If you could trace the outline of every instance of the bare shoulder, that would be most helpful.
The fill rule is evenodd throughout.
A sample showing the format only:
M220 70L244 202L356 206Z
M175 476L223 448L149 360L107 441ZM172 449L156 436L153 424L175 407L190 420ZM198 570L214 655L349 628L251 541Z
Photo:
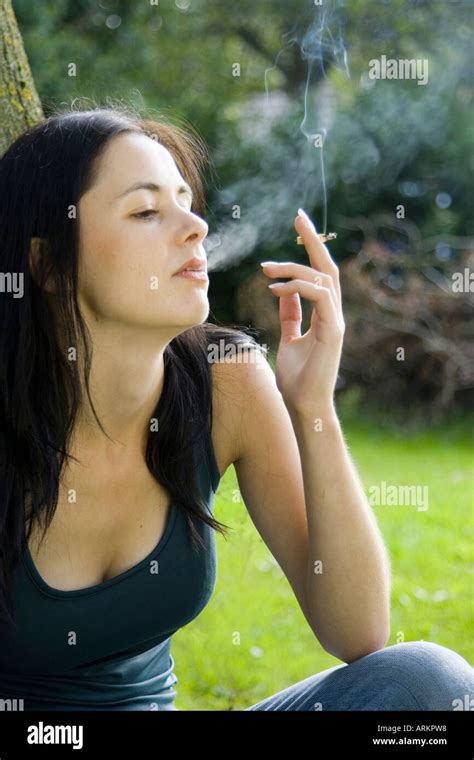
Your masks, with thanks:
M211 364L213 410L213 420L212 437L217 463L222 477L228 467L240 458L245 441L243 427L244 411L251 397L263 383L273 382L273 373L267 360L257 348L244 354L237 354L221 362L215 362Z

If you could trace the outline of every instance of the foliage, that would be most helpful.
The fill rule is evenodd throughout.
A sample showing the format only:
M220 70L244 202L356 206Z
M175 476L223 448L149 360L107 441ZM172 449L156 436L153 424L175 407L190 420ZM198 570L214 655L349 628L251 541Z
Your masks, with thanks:
M430 301L435 311L443 296L441 283L462 263L463 251L472 250L473 223L471 201L473 130L469 10L466 3L420 0L385 0L381 2L327 0L318 9L310 0L227 3L223 1L185 0L131 3L126 0L44 0L36 5L27 0L13 2L45 113L57 103L77 98L118 99L189 120L207 141L218 172L218 181L208 181L209 223L207 246L211 272L211 316L227 324L241 319L263 331L260 339L275 348L275 314L267 318L269 308L277 309L276 299L249 297L258 262L265 259L308 262L306 252L294 244L293 218L301 205L313 216L319 229L336 229L339 235L330 250L338 263L361 252L365 255L380 246L395 254L384 284L398 297L407 285L399 272L414 265L433 274L419 298L425 302L437 286L439 298ZM382 57L427 60L429 76L426 85L413 79L375 80L368 76L370 61ZM463 324L455 322L442 338L459 340ZM364 302L350 303L351 291L347 289L347 307L366 313ZM391 358L378 377L379 386L392 368ZM323 148L314 148L313 134L324 134ZM76 76L70 76L69 64L76 63ZM404 393L393 400L403 406Z

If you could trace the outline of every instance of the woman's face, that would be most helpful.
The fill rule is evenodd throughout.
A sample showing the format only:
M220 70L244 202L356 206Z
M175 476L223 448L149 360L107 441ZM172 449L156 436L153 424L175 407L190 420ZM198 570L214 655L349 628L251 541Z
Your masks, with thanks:
M121 327L169 328L170 339L186 329L206 320L209 312L208 291L209 281L189 279L173 275L186 261L195 256L207 263L203 242L208 232L208 223L191 211L191 194L180 189L186 184L168 150L148 136L132 133L112 137L100 158L96 183L81 197L78 207L79 233L79 303L87 321ZM160 187L159 192L144 188L129 190L136 183L152 183Z

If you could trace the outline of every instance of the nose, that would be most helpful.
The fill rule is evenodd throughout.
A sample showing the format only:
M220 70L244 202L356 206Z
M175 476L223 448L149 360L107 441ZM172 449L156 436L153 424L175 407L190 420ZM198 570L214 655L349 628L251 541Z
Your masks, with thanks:
M195 245L202 242L208 234L209 227L205 220L195 214L192 213L187 215L187 219L181 228L178 234L180 244L191 243Z

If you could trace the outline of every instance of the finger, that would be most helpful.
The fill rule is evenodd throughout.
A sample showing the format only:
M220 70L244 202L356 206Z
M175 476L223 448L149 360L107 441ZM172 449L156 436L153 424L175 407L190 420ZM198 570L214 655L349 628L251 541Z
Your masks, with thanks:
M295 338L301 338L301 332L302 310L299 294L295 293L288 295L282 295L280 299L279 308L279 312L281 332L281 338L283 341Z
M322 323L324 323L329 327L338 327L339 321L334 302L329 289L321 286L316 285L305 280L296 279L285 283L273 283L270 289L277 295L282 295L286 296L292 294L297 293L313 302L317 313Z
M328 249L321 241L318 236L315 224L303 210L299 209L303 214L296 217L294 222L296 230L301 237L304 245L308 253L311 264L314 268L331 275L334 277L335 286L338 291L340 297L339 270Z
M290 262L264 262L262 265L262 270L264 274L270 277L298 277L330 289L337 310L341 311L342 318L342 306L340 301L340 297L335 286L333 277L329 274L318 271L309 266Z

